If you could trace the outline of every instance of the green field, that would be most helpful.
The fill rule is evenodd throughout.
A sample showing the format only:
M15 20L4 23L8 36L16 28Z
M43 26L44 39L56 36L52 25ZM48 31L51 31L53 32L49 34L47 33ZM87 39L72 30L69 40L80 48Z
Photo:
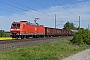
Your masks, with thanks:
M12 50L0 52L0 60L62 60L62 59L67 57L71 55L84 50L90 48L90 46L86 45L81 45L83 46L78 45L74 45L72 44L68 41L62 40L64 41L58 41L54 42L41 45L36 46L32 46L23 48L18 48L14 50Z

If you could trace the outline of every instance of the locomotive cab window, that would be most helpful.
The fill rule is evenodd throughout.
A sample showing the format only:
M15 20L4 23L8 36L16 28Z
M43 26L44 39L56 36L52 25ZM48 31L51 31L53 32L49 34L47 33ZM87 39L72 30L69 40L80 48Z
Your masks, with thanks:
M17 24L17 27L20 27L20 24Z
M12 24L11 27L20 27L20 24Z

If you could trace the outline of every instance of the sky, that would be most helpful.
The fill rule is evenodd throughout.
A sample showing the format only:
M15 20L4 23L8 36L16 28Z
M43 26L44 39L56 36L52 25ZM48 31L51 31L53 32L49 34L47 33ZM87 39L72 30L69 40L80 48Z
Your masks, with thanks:
M23 20L28 21L32 23L34 23L35 18L40 18L36 21L41 25L44 25L46 27L55 27L55 15L56 13L56 25L57 25L56 27L62 29L65 23L69 21L70 23L74 23L74 26L77 27L79 26L79 15L80 17L80 27L83 28L88 28L90 24L89 21L90 23L90 0L0 0L0 30L10 31L11 23L15 21L16 22L22 21Z

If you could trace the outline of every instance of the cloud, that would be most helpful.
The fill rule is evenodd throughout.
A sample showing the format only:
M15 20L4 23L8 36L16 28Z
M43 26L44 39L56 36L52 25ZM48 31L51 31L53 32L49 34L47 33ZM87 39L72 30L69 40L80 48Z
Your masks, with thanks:
M90 3L89 5L90 1L87 2L74 4L75 5L69 5L69 4L63 7L66 7L64 8L61 6L53 6L48 9L44 10L33 11L29 11L21 13L15 13L10 16L0 16L0 28L4 30L9 31L10 30L10 26L13 21L27 20L32 23L34 23L34 19L36 18L40 18L37 22L40 24L42 24L49 27L54 27L55 13L57 18L56 21L57 19L57 24L61 24L60 25L56 27L61 28L63 27L63 23L64 25L67 21L71 21L76 24L78 27L78 20L79 14L81 17L81 21L82 19L81 23L81 27L87 28L86 27L88 26L83 24L86 24L84 23L89 24L89 22L88 22L90 18L90 10L89 12L90 8ZM82 0L77 0L80 1L84 1ZM59 22L59 21L63 21L64 22ZM77 22L73 22L74 21L77 21Z

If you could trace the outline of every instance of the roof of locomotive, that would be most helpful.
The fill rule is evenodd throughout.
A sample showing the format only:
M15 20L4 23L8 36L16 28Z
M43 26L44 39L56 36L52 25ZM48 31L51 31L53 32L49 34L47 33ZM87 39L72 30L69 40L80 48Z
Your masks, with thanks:
M34 24L36 23L31 23L27 21L22 21L18 22L13 22L12 24L16 23L20 23L25 22L27 24L39 26L43 26L45 25Z
M19 22L12 22L12 24L21 23Z

